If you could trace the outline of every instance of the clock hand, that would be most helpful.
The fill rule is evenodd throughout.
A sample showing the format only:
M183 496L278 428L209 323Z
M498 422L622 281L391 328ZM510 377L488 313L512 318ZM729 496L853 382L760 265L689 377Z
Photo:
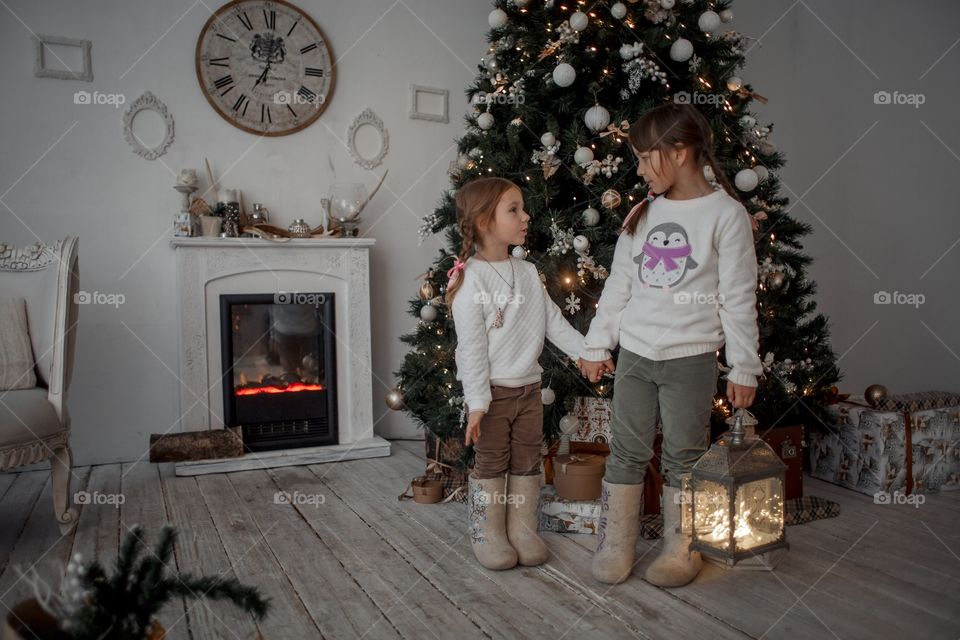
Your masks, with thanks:
M271 63L269 61L255 83L254 87L258 86L261 82L265 82L267 74L270 68Z

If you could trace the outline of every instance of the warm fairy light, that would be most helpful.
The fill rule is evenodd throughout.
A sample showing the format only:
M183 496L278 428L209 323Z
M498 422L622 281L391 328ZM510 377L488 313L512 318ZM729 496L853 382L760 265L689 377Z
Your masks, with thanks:
M565 278L565 283L568 284L572 283L571 282L571 279L568 277Z

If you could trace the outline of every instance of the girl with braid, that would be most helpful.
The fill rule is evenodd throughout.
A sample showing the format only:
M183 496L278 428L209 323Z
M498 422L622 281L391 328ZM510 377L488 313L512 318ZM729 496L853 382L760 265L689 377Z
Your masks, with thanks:
M534 264L511 256L510 247L525 244L530 215L524 210L522 191L511 181L493 176L471 180L458 190L455 198L462 248L449 272L446 300L452 311L457 337L456 358L457 378L462 381L468 416L466 445L475 444L475 467L469 479L469 532L474 553L481 566L498 571L518 565L532 566L543 563L550 553L537 533L543 412L541 396L541 366L537 364L547 338L575 361L583 347L583 336L568 323L545 289Z

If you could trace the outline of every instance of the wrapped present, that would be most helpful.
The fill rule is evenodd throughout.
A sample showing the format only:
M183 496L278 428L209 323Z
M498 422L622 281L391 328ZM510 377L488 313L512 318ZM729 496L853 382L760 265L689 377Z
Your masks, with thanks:
M571 442L608 443L610 438L610 427L612 416L611 401L605 398L585 397L577 397L572 414L579 420L580 428L570 436Z
M840 512L839 504L830 500L813 496L806 496L785 501L785 509L784 522L786 526L800 525L817 520L837 517Z
M566 500L575 501L594 500L600 497L602 479L604 474L605 466L604 456L593 454L558 455L554 461L554 486L557 494Z
M926 392L888 397L875 408L865 404L861 398L854 398L826 407L833 419L827 431L812 431L809 450L811 475L869 495L880 493L924 493L960 489L960 395L942 392Z
M600 515L600 500L571 501L562 499L558 496L554 487L548 485L543 487L540 498L540 530L567 533L582 533L595 534L598 526Z

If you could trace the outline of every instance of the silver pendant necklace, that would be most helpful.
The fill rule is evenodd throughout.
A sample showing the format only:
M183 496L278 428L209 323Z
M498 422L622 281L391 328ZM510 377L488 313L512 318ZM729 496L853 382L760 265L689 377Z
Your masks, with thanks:
M508 259L510 263L513 283L508 282L490 262L478 251L477 255L486 262L505 283L510 289L510 294L509 299L512 300L516 281L516 278L512 260ZM494 307L496 308L495 317L493 322L490 328L501 328L504 323L504 309L503 305L498 304Z

